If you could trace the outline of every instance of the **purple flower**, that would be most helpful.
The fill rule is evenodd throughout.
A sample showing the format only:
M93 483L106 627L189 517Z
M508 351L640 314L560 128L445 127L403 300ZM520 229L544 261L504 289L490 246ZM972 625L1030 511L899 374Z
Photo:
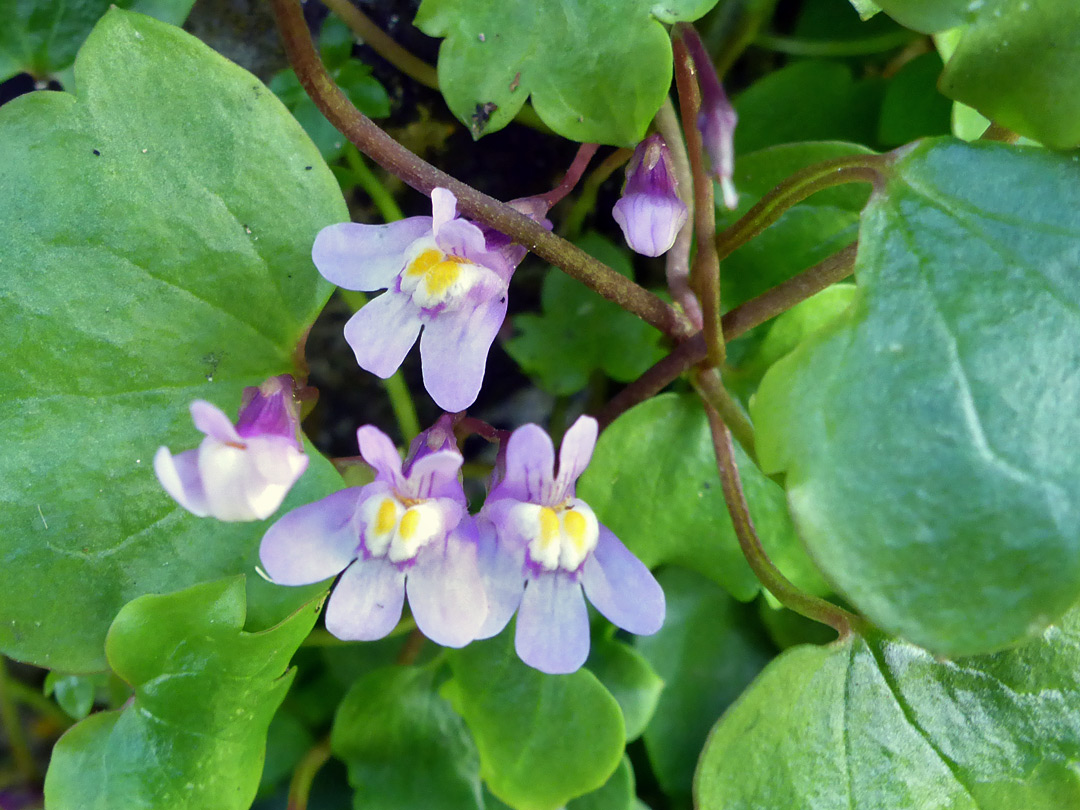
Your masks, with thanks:
M613 208L613 216L621 228L628 244L634 251L647 256L660 256L671 248L688 214L686 206L677 194L677 180L672 169L670 153L662 137L656 133L639 143L627 167L623 193Z
M261 387L249 387L244 390L238 421L235 427L221 410L209 402L198 400L191 404L190 411L196 427L206 435L199 448L173 456L166 447L159 448L154 459L155 472L164 489L184 508L200 517L211 516L223 521L249 521L266 519L277 510L288 491L307 467L308 459L298 438L299 419L292 378L288 374L268 379Z
M388 290L358 311L345 326L345 335L361 367L385 379L397 370L423 327L420 345L424 385L440 408L455 413L474 403L483 379L487 353L506 315L508 282L514 268L505 251L489 251L481 228L456 216L456 198L448 189L436 188L431 193L433 217L413 217L381 226L345 222L322 229L316 239L311 256L321 274L336 285L355 290Z
M458 475L463 459L454 442L450 417L446 415L413 443L404 465L391 439L371 425L360 428L357 434L361 457L377 471L373 484L345 489L286 514L267 531L260 546L260 559L269 576L281 585L302 585L321 581L342 572L326 608L325 625L334 636L349 640L374 640L387 636L399 621L406 592L417 627L430 639L445 646L461 647L474 639L487 615L487 602L478 567L476 526L466 511L466 500Z
M663 623L665 604L663 592L647 568L605 527L599 523L589 505L575 497L575 484L591 458L597 435L597 421L583 416L565 434L560 452L558 474L554 474L554 447L548 435L538 426L530 423L513 432L506 446L504 473L491 490L479 519L481 565L488 593L488 617L477 637L486 638L500 631L517 608L515 647L523 662L551 674L575 672L585 661L589 650L589 625L585 597L608 619L625 630L642 635L655 633Z
M730 211L738 207L738 195L733 183L734 163L734 134L737 121L737 114L727 97L713 63L696 31L687 24L680 29L695 65L702 97L697 123L702 135L703 148L710 158L713 173L720 184L725 205Z

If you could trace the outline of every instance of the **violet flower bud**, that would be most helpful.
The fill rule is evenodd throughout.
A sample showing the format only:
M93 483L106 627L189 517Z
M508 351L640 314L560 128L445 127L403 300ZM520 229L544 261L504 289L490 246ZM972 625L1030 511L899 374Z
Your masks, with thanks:
M709 157L713 173L720 185L725 206L731 211L738 206L738 195L733 183L734 163L734 134L737 121L737 114L727 97L711 59L695 30L687 26L682 29L685 42L694 62L702 98L697 124L702 136L703 148Z
M677 194L677 180L673 172L669 150L661 136L654 133L638 145L627 167L625 183L622 196L614 206L613 215L622 230L627 243L635 252L648 256L660 256L671 248L688 214L686 206Z
M268 380L260 386L245 388L238 420L235 427L221 410L209 402L197 400L189 407L196 427L207 436L199 447L173 456L166 447L159 448L154 459L154 471L165 490L183 507L199 517L211 516L228 522L264 520L277 510L289 490L307 467L308 461L298 436L299 418L292 376L282 375Z

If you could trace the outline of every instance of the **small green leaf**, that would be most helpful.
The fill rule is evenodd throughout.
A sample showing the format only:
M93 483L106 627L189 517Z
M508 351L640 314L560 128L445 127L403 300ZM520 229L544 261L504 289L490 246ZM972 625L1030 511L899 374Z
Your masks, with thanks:
M349 767L349 780L354 789L354 807L358 810L395 810L414 807L435 810L483 810L476 748L461 718L455 713L448 702L434 691L434 671L425 668L393 666L369 673L356 682L339 705L331 733L331 750Z
M663 791L677 801L689 800L696 759L717 716L739 695L774 654L770 644L755 627L754 609L735 602L713 583L693 572L673 567L662 570L658 576L668 602L665 624L656 635L636 638L636 647L666 682L654 718L644 732L644 741L652 767Z
M47 674L44 684L44 694L53 696L60 707L71 717L77 720L85 718L93 707L98 688L105 686L109 676L105 673L95 673L88 675L66 675L54 671Z
M558 134L575 141L632 146L643 138L647 127L669 91L672 75L671 40L662 23L697 19L714 6L717 0L626 0L617 4L580 0L535 0L531 2L477 3L466 0L423 0L414 23L428 35L446 38L439 49L438 82L450 108L476 137L499 130L512 120L530 96L540 118Z
M638 738L647 726L656 708L664 683L647 660L627 644L611 639L600 639L593 642L588 659L587 666L618 702L625 721L627 742Z
M1070 149L1080 145L1080 23L1080 4L1066 0L988 0L976 19L963 33L941 79L941 90L949 97L973 107L996 123L1057 149Z
M638 377L663 355L659 345L660 333L640 319L601 297L557 268L550 268L544 280L541 295L542 315L519 315L513 319L517 334L505 343L506 350L525 372L536 377L540 386L553 395L567 395L582 390L595 372L601 371L616 381L628 382ZM588 233L575 242L580 248L632 280L633 269L627 252L597 233Z
M1080 161L1039 150L944 139L921 143L894 163L887 184L871 202L864 217L857 265L858 295L849 309L767 372L752 406L760 458L767 472L787 471L787 495L800 533L818 565L840 592L879 627L946 655L986 653L1021 640L1061 615L1080 593L1080 472L1079 377L1069 371L1080 366L1080 220Z
M922 137L949 134L951 130L951 118L952 104L937 89L937 82L943 68L942 58L930 51L912 59L901 68L886 86L878 129L878 140L883 146L893 147L908 143Z
M178 451L196 446L200 438L187 411L191 400L203 397L234 416L244 387L294 369L294 350L332 290L310 263L310 245L321 227L349 219L339 187L299 125L257 79L184 32L149 18L113 8L93 31L76 61L77 93L31 93L0 107L0 137L6 153L0 167L0 340L13 360L0 366L5 405L0 427L8 438L0 461L0 484L5 503L0 515L1 648L12 657L71 672L104 669L104 633L122 605L145 592L171 592L206 579L253 570L259 540L267 524L228 524L188 515L163 492L152 471L153 454L161 444ZM316 456L289 501L317 499L341 486L329 463ZM264 615L255 592L296 595L302 592L261 583L252 575L252 616Z
M166 807L178 810L247 810L256 793L265 749L267 729L292 680L287 663L318 617L318 602L310 603L275 628L254 634L244 632L245 592L242 576L198 585L171 595L144 595L123 607L109 631L106 645L110 667L135 688L134 702L122 710L97 713L70 729L55 746L46 779L46 803L56 810L159 810Z
M147 14L174 25L180 25L188 15L195 0L75 0L71 2L57 2L53 0L0 0L0 83L19 72L29 72L39 79L44 79L69 67L74 60L78 50L97 21L113 6Z
M740 551L719 482L710 431L700 403L691 395L664 394L646 401L619 417L601 436L589 467L579 481L578 495L590 504L600 519L650 568L669 562L697 570L724 586L737 600L750 600L761 588ZM746 495L758 532L774 561L793 579L817 593L824 587L795 535L784 501L783 489L764 475L737 446L736 455Z
M994 655L943 661L916 647L885 638L853 638L824 647L801 646L786 651L770 665L713 729L698 768L695 790L698 806L752 810L781 810L807 806L861 810L904 808L967 810L1005 810L1072 807L1078 794L1076 773L1065 765L1080 758L1080 617L1075 610L1037 640L1021 648Z
M449 653L453 678L448 684L452 704L465 719L480 752L481 774L493 794L516 810L552 810L564 806L568 800L600 788L616 769L625 747L625 728L619 705L590 671L583 669L568 675L546 675L528 667L513 653L512 632L504 632L501 636Z
M615 771L604 785L596 790L570 801L565 810L631 810L635 797L635 783L633 770L629 758L624 756Z
M723 306L729 309L754 297L819 262L853 242L857 238L859 215L869 198L870 188L864 184L848 184L821 191L783 213L778 221L723 261L721 276ZM852 155L872 153L859 145L836 142L808 142L773 147L739 157L736 162L734 180L739 193L739 207L734 211L718 209L717 227L721 229L735 222L766 194L792 174L815 163Z

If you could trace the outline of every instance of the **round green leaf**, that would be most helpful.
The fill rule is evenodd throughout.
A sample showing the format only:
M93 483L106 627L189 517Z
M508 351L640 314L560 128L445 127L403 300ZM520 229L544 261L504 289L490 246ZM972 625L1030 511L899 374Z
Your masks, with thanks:
M937 90L936 84L943 68L942 58L936 53L930 52L921 55L908 62L899 70L886 87L883 99L878 130L878 142L887 147L893 147L908 143L922 137L950 134L951 130L952 103Z
M960 25L970 20L978 9L984 5L985 0L973 2L973 0L873 0L880 8L904 26L926 33L933 33Z
M702 754L695 781L696 805L734 810L783 810L800 807L876 810L880 808L918 808L922 810L1002 810L1072 807L1077 794L1076 774L1063 766L1080 758L1080 617L1076 610L1039 639L1017 650L945 662L914 646L882 638L854 638L825 647L794 647L777 658L718 723Z
M589 467L579 481L578 495L591 505L601 522L609 528L649 567L671 562L701 572L725 587L736 598L745 601L754 597L761 588L741 553L720 486L710 431L701 405L694 396L667 394L650 399L622 415L603 432ZM759 534L773 560L795 581L819 593L824 586L796 537L785 505L783 490L761 472L737 445L736 454L746 496Z
M656 712L643 736L650 763L662 789L675 800L689 802L695 764L710 729L723 710L736 699L775 653L769 643L757 629L753 609L735 602L716 585L692 571L671 567L658 573L667 601L666 623L656 635L636 638L636 649L650 662L665 683Z
M865 212L857 266L858 293L850 309L769 370L752 405L761 462L770 473L786 469L789 501L800 533L824 573L859 610L885 629L946 655L985 653L1017 641L1061 615L1080 592L1080 424L1074 409L1080 394L1080 246L1080 162L1040 150L940 140L921 143L894 164L889 181Z
M376 670L356 681L338 708L331 734L331 750L348 765L356 810L394 810L413 807L435 810L483 810L477 751L462 720L434 689L434 672L429 669L398 666Z
M465 720L474 737L480 756L481 774L493 794L516 810L552 810L564 806L568 800L600 788L616 769L625 748L625 727L619 705L590 671L583 669L568 675L549 676L528 667L514 654L511 631L494 639L475 643L449 656L454 678L447 684L450 700Z
M989 0L976 19L964 32L941 78L941 90L951 98L969 105L997 123L1056 149L1072 149L1080 143L1080 4L1066 0Z
M566 810L631 810L635 797L635 783L633 770L629 758L624 756L615 771L603 786L592 792L571 801L567 805Z
M55 746L46 779L45 790L49 807L58 810L159 810L166 807L181 810L247 810L256 793L265 749L267 729L292 680L293 671L285 672L290 658L311 629L318 614L318 602L311 602L275 628L254 634L242 632L245 616L245 590L242 576L198 585L175 594L143 596L123 607L109 631L107 643L108 661L116 673L136 688L133 702L122 710L97 713L70 729Z
M698 19L715 4L717 0L624 0L618 4L589 0L534 0L530 2L471 2L467 0L423 0L414 23L430 36L443 37L438 63L439 85L451 110L477 137L499 130L512 120L530 96L538 116L558 134L576 141L631 146L640 141L671 86L672 53L669 35L661 23Z
M594 641L590 650L587 666L618 702L625 721L627 741L633 741L640 736L648 724L655 711L664 683L647 660L631 646L613 639L600 639Z
M199 442L186 407L200 397L235 415L243 387L293 369L294 348L331 292L310 262L310 245L321 226L349 219L338 186L298 124L257 79L175 27L114 8L95 28L76 62L77 94L33 93L0 108L0 188L0 336L9 360L0 366L5 451L0 457L0 489L5 493L0 518L0 587L6 595L0 614L0 648L13 657L74 672L104 668L104 633L120 606L143 593L172 591L202 580L251 570L264 524L226 524L189 515L164 494L152 471L152 457L160 444L179 452ZM315 458L291 498L311 500L334 490L340 480L325 461Z

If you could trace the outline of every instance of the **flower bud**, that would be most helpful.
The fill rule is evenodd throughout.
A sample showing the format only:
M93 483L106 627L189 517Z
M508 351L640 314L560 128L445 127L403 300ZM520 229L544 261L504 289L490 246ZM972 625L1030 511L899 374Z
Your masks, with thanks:
M732 211L738 206L738 195L733 183L734 163L734 134L737 121L737 114L727 97L713 64L700 39L692 27L687 26L681 30L694 63L701 93L702 101L696 125L701 132L703 149L709 157L713 174L720 184L725 206Z
M614 206L613 215L620 226L628 244L635 252L648 256L659 256L669 250L687 217L687 208L677 194L677 181L672 169L670 153L662 137L656 133L640 143L629 162L622 196Z
M308 459L298 438L299 424L298 406L293 395L293 380L288 374L268 379L262 386L245 388L238 420L235 427L220 409L206 401L197 400L189 407L196 426L206 436L199 447L173 456L166 447L159 448L154 460L155 473L165 490L184 508L200 517L211 516L224 521L248 521L265 519L275 512L289 490L307 467Z

